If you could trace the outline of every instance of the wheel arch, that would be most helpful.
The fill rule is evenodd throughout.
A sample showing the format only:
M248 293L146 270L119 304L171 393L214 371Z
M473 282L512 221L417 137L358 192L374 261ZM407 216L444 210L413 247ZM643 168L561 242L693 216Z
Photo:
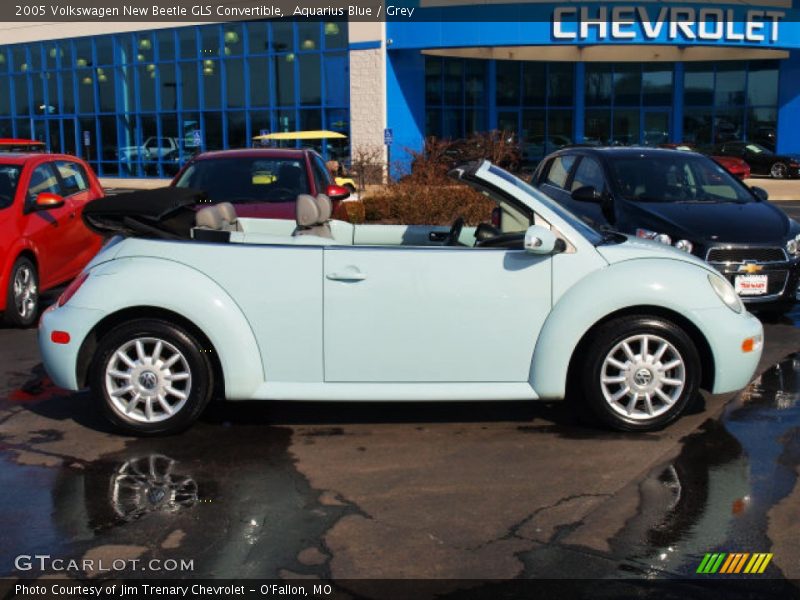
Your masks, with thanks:
M713 353L706 337L694 323L676 311L658 305L637 305L623 308L606 315L590 326L585 332L573 350L569 362L566 386L569 393L571 383L575 381L580 363L578 359L583 353L589 342L594 331L609 321L626 316L638 316L662 318L671 322L680 328L690 337L700 357L701 369L700 388L707 390L713 389L715 373L715 362Z
M0 275L0 312L6 310L7 291L10 283L12 270L14 265L19 258L24 257L30 259L36 269L37 276L39 281L39 289L41 294L41 278L40 267L37 255L34 249L28 245L22 244L10 250L8 254L8 258Z
M225 374L217 352L209 338L203 330L188 318L173 311L161 307L141 305L122 309L107 315L94 326L85 337L79 349L76 364L76 378L80 387L85 387L88 383L90 366L99 342L102 338L119 325L135 319L160 319L178 325L197 337L198 341L209 349L215 383L214 397L224 396L225 384Z

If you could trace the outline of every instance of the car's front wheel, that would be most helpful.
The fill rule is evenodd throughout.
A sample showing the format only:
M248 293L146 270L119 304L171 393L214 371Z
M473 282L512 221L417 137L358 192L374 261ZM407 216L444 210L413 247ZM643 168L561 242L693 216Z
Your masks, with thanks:
M788 168L786 164L781 162L776 162L771 166L770 173L771 177L777 179L785 179L788 175Z
M38 273L35 265L30 259L23 256L17 259L12 268L7 289L6 308L3 316L6 323L11 326L18 327L28 327L34 324L38 313L39 303Z
M156 319L144 319L122 324L100 339L91 368L90 383L94 395L106 417L119 429L137 435L155 435L175 433L188 427L199 415L210 400L214 386L214 374L208 351L192 333L171 323Z
M699 386L701 371L700 357L690 337L672 322L658 317L634 316L616 319L602 325L596 330L588 341L582 378L584 397L589 410L608 427L624 431L650 431L660 429L677 418L696 394Z

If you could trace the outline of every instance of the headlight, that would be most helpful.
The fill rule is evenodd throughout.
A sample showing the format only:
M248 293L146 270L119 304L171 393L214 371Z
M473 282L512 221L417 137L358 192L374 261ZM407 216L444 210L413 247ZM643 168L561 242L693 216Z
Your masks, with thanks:
M744 305L732 286L727 280L720 276L713 274L708 274L709 283L723 303L736 313L741 313L744 309Z
M645 229L636 229L636 237L652 240L666 245L671 245L672 241L670 237L666 234L660 233L653 231Z
M674 243L675 248L686 252L691 253L693 249L693 245L689 240L681 239Z
M794 237L796 238L791 239L786 242L786 251L793 256L797 256L800 252L800 234Z

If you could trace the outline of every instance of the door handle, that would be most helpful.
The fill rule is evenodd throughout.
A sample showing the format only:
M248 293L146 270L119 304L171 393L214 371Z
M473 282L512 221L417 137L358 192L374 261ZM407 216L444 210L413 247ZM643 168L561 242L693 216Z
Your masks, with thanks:
M335 272L326 274L326 278L330 280L343 281L361 281L366 279L366 275L356 270L345 270L347 271Z

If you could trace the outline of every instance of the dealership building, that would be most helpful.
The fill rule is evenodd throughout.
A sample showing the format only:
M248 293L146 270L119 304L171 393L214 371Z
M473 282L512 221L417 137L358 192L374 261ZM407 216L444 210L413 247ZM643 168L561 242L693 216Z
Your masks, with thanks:
M418 0L398 3L415 11L383 22L336 18L313 20L271 20L217 23L114 22L70 23L0 23L0 137L32 137L45 141L50 149L82 155L105 177L169 176L196 151L251 146L253 136L271 132L325 129L346 134L346 141L312 140L327 157L346 158L354 151L391 148L392 161L408 159L407 149L420 150L426 136L457 138L479 131L502 129L516 134L530 165L557 147L570 143L614 144L713 143L736 139L752 140L785 153L800 153L800 27L791 0L710 4L656 2L628 3L465 2Z

